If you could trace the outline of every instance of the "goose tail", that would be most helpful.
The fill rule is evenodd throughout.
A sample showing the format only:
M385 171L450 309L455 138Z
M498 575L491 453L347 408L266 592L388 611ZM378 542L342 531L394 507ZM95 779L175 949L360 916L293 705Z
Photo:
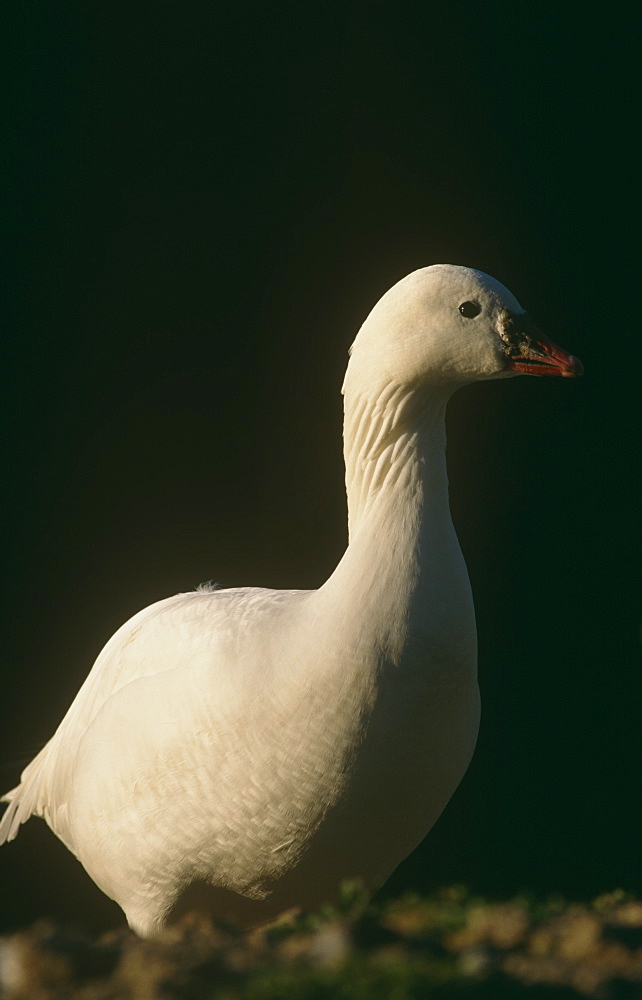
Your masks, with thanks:
M17 835L20 826L29 819L31 815L43 815L43 810L40 802L42 782L38 780L41 775L43 764L46 756L43 750L25 769L22 774L20 784L0 797L0 801L9 803L0 821L0 845L13 840Z

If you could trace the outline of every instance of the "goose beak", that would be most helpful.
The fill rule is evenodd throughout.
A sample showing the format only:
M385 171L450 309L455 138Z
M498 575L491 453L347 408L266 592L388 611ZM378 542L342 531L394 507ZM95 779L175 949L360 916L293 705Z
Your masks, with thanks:
M507 368L516 373L541 376L550 375L565 377L575 377L583 375L584 369L581 361L558 346L541 332L526 313L516 315L505 312L500 319L500 335L508 361Z

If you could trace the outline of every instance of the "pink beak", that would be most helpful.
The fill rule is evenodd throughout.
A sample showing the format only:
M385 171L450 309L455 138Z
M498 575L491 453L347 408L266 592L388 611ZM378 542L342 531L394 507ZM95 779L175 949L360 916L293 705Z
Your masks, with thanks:
M506 347L506 352L508 359L508 369L517 373L541 376L548 375L566 377L575 377L583 375L584 369L581 361L561 348L539 331L527 314L513 315L506 313L502 319L501 328L501 335Z

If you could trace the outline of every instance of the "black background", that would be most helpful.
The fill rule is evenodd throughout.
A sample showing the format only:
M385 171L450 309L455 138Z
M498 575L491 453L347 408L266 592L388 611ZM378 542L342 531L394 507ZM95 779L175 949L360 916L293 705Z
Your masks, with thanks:
M20 5L7 39L9 276L4 339L5 513L0 775L5 789L52 733L106 639L133 612L155 600L213 578L222 584L316 587L333 569L346 542L339 393L348 345L367 312L386 288L413 268L440 261L479 267L509 286L546 332L585 361L585 380L523 379L473 386L453 399L448 419L452 509L471 575L478 614L483 721L476 757L459 791L426 842L398 871L389 887L423 889L457 880L495 896L523 889L582 897L619 886L635 889L638 687L634 656L632 435L635 355L641 306L632 263L629 68L635 62L623 7L534 3L352 2L337 3L164 4L99 3ZM105 924L121 918L40 820L32 820L0 855L4 927L49 914Z

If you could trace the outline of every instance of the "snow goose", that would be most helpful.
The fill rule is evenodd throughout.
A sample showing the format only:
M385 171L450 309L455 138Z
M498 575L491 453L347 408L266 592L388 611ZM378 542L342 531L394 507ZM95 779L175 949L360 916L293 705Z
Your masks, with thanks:
M0 842L12 839L29 815L42 816L103 891L120 904L132 929L150 937L191 906L247 927L261 923L294 906L312 907L333 898L342 879L359 876L370 891L379 886L431 829L467 769L476 741L479 717L474 610L468 577L449 512L444 417L448 397L464 383L519 374L577 376L582 364L539 333L510 291L482 272L455 265L434 265L409 274L381 297L354 340L344 383L344 439L349 521L349 547L328 581L316 591L276 591L258 588L205 590L168 597L133 616L107 643L54 736L22 774L21 783L4 797L9 804L0 823Z

